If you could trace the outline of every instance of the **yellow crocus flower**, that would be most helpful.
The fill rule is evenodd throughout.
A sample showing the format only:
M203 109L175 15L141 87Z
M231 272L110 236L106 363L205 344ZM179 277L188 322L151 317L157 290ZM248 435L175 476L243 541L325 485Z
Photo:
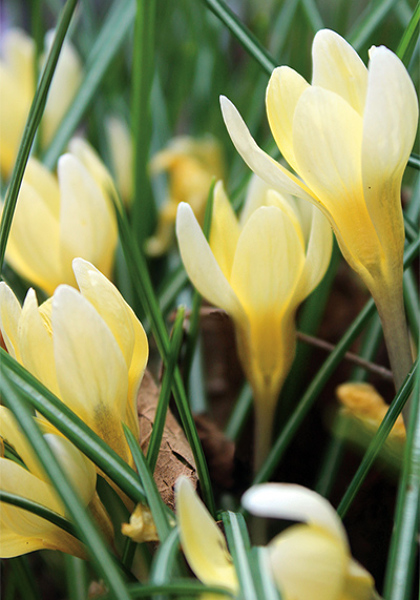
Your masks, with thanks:
M64 507L44 472L34 453L10 411L5 406L0 406L0 437L14 448L25 466L4 457L0 457L0 489L38 503L61 516L66 517ZM54 524L34 514L4 502L0 502L0 558L9 558L42 549L50 549L59 550L86 559L86 551L80 541ZM93 464L64 437L46 431L44 437L84 504L94 509L94 513L98 515L98 508L102 515L102 525L106 524L107 534L111 525L95 491L96 483L96 472Z
M1 107L0 116L0 170L3 177L7 178L10 174L14 164L24 127L35 92L35 44L32 38L20 29L10 29L4 33L2 41L3 55L0 61L0 103ZM66 40L63 45L51 86L41 124L41 144L45 147L51 140L59 124L67 110L80 84L82 73L81 63L78 55L71 43ZM51 46L53 33L49 32L46 37L46 47Z
M281 387L293 361L296 341L295 314L299 305L316 287L324 275L330 260L332 248L332 233L328 222L318 209L305 202L283 196L270 188L255 176L250 184L245 205L238 221L220 181L215 185L210 244L206 240L190 206L184 203L179 205L176 227L182 260L193 284L208 301L226 311L234 321L238 351L242 366L253 390L255 404L256 430L255 469L260 466L269 448L275 407Z
M91 147L84 140L75 138L70 142L69 152L61 156L58 162L57 177L48 171L41 163L34 159L28 161L17 204L6 251L6 260L22 276L51 295L60 283L76 285L72 267L72 260L79 255L97 266L107 277L111 275L118 236L115 212L109 192L112 181L105 168Z
M186 202L191 205L194 213L201 224L203 223L206 203L213 178L219 179L223 177L223 171L221 150L219 145L212 137L196 140L187 136L175 137L169 144L168 147L155 155L150 164L151 175L157 175L163 172L168 174L169 182L169 192L168 197L160 208L157 230L154 236L147 241L146 250L149 255L156 256L163 254L168 251L173 240L174 226L178 206L180 202Z
M248 511L261 516L305 521L306 524L293 526L274 538L267 546L268 556L273 578L284 600L370 600L375 598L374 583L371 575L351 557L346 533L338 517L329 502L314 492L300 485L269 483L255 486L246 492L242 501ZM238 578L223 536L216 524L186 478L179 478L176 487L176 513L182 548L191 569L204 584L225 586L235 595L239 592Z
M0 283L0 329L8 352L55 394L129 464L134 464L123 432L122 423L126 423L137 438L139 434L136 403L137 395L148 357L148 341L142 325L114 285L90 263L79 258L73 261L74 272L80 291L66 285L59 286L51 298L39 306L33 289L29 290L22 307L6 283Z
M404 228L400 197L401 181L415 138L418 120L418 102L413 84L403 64L395 54L383 46L370 48L368 69L355 51L342 37L330 30L321 30L315 36L312 49L313 63L312 85L286 65L273 70L267 89L266 98L267 115L272 133L281 153L297 175L286 169L258 147L235 107L225 98L221 99L223 116L234 145L250 168L274 188L308 200L320 208L330 221L345 259L362 278L375 300L382 320L394 375L398 387L412 363L407 336L402 298L402 283Z
M317 493L302 486L294 484L267 483L251 487L242 498L242 503L246 510L258 516L302 521L306 524L292 526L275 537L268 545L270 565L273 577L285 600L372 600L378 597L375 591L373 578L363 567L352 558L346 533L341 521L330 503Z

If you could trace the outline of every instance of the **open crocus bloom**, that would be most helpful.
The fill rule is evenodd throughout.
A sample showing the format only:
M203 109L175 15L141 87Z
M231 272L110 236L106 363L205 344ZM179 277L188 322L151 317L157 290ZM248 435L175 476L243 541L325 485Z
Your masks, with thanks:
M9 410L0 405L0 435L17 453L25 466L4 457L0 457L0 489L38 503L61 516L67 517L61 502L40 465L33 451ZM84 558L86 557L83 545L70 534L49 521L18 507L2 502L0 506L0 558L8 558L42 549L55 549ZM85 505L93 508L96 515L100 512L103 516L101 525L108 522L110 528L109 517L104 517L104 510L95 491L96 483L96 473L93 464L66 439L60 435L46 432L44 436L56 458Z
M295 328L295 314L298 306L314 289L323 277L330 260L332 248L332 233L329 224L320 211L308 203L283 196L255 177L250 184L245 205L238 221L220 181L215 186L210 245L206 240L189 205L181 203L178 210L176 229L182 259L190 279L200 293L212 303L226 311L234 320L239 357L254 394L256 421L256 469L263 459L269 446L273 414L281 387L293 361L296 341Z
M111 274L118 235L115 211L109 194L112 184L109 174L90 146L81 139L73 139L69 147L69 152L61 156L58 163L57 177L51 173L39 162L34 159L29 160L20 191L6 251L7 261L18 273L51 295L60 283L76 285L72 267L72 260L79 255L97 266L108 278Z
M250 512L259 516L304 521L305 524L292 526L274 538L268 545L270 561L273 576L284 600L369 600L375 598L374 581L370 574L351 557L347 536L343 526L335 511L328 501L318 494L304 487L293 484L267 483L252 487L243 495L242 504Z
M317 205L329 219L345 259L362 278L372 294L380 312L395 312L401 309L402 267L404 231L400 197L401 180L415 137L418 119L418 106L414 86L403 64L394 53L382 46L371 48L368 70L351 46L337 34L329 30L321 30L315 36L312 49L313 61L312 86L290 67L282 66L273 71L266 93L266 105L269 124L280 151L297 176L275 161L258 147L235 107L225 98L221 99L224 120L237 150L252 170L276 189L296 195Z
M3 177L7 178L11 172L17 153L24 127L35 92L35 42L24 31L17 29L11 29L5 32L2 41L2 58L0 62L0 144L1 148L0 169ZM54 74L41 124L41 144L45 147L51 140L60 122L67 110L80 84L82 72L80 60L71 43L65 41L62 48L58 63ZM49 32L46 38L46 47L51 46L53 33Z
M80 291L66 285L59 286L51 298L39 306L33 289L29 290L22 308L10 288L4 282L0 283L0 329L8 352L55 394L128 463L132 465L132 459L123 431L122 422L126 423L137 438L139 433L136 406L136 398L148 357L148 342L143 327L113 284L91 264L81 259L74 259L73 264L74 272Z
M235 594L239 589L237 575L223 535L221 531L198 496L189 480L185 477L181 477L177 480L175 488L176 508L176 516L182 548L189 565L197 578L207 585L219 585L227 588ZM206 594L206 599L210 600L213 596Z
M216 140L210 137L199 140L185 136L175 138L169 143L168 147L155 155L150 164L150 169L153 176L163 172L168 173L169 183L169 192L168 197L160 209L157 230L154 236L147 241L146 250L148 254L156 256L168 251L173 240L174 232L174 225L178 206L180 202L188 202L201 225L203 223L206 203L213 178L219 179L223 178L223 171L221 149Z

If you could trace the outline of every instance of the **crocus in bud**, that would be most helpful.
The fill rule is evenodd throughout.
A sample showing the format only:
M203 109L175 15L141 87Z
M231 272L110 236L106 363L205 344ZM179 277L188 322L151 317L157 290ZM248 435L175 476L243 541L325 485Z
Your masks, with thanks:
M198 140L185 136L172 139L167 148L154 156L150 164L151 175L157 175L163 172L168 174L169 191L167 198L160 209L157 230L154 236L147 241L146 250L149 255L158 256L168 251L173 240L175 219L178 206L180 202L186 202L190 205L199 222L203 224L206 203L213 178L219 179L223 177L223 171L221 150L219 144L211 137Z
M56 176L49 172L41 163L34 159L29 160L20 191L6 250L6 260L22 276L51 296L58 284L65 283L75 286L76 282L72 268L72 259L80 256L91 262L107 276L111 277L118 234L115 212L110 195L113 183L105 168L91 147L81 139L76 138L71 141L68 152L60 157Z
M176 227L181 256L188 275L196 288L208 301L226 311L233 318L240 361L253 390L255 409L255 469L259 468L270 446L272 425L279 392L292 364L296 342L295 314L299 305L315 288L321 280L328 266L332 250L332 233L328 222L318 209L307 203L280 194L255 177L250 184L241 217L237 218L220 182L215 187L210 239L208 244L189 205L184 203L179 206Z
M11 29L5 32L2 41L2 57L0 61L0 144L1 148L0 161L0 170L3 177L8 178L14 165L18 148L36 88L35 49L34 40L23 31L19 29ZM70 42L65 41L62 48L49 92L47 101L40 128L41 133L40 138L41 145L45 147L51 140L70 104L80 84L82 73L82 68L79 56ZM52 42L53 32L49 32L46 37L45 47L49 48Z
M397 388L401 383L412 363L407 333L402 296L404 229L400 195L402 177L414 142L418 120L418 102L413 84L402 62L393 52L383 46L370 48L368 69L354 50L342 37L330 30L321 30L315 36L312 49L313 63L312 85L288 66L277 67L273 72L267 88L266 99L267 114L271 130L281 153L295 173L285 168L258 147L235 107L225 98L221 99L223 116L234 145L250 168L274 188L297 196L315 204L330 221L344 257L363 280L373 296L381 317Z

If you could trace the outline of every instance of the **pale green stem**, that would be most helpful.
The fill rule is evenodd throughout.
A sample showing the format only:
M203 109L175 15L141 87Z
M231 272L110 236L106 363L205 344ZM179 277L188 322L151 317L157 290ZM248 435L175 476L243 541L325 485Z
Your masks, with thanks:
M413 363L413 359L411 349L408 329L406 321L403 299L402 288L399 286L397 290L391 290L389 294L381 294L379 298L374 297L381 320L390 363L394 378L395 387L397 391L401 386ZM403 410L403 416L406 426L409 413L409 403L407 402Z
M268 402L266 398L262 399L254 397L254 410L255 414L254 423L254 452L253 463L254 474L257 474L268 455L271 448L273 426L276 404L276 398L274 401L270 398Z

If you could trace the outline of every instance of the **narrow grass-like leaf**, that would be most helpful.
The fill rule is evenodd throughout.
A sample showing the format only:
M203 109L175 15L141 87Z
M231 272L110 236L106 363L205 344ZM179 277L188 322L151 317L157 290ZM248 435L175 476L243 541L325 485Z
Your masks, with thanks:
M305 392L295 410L274 444L266 460L254 480L254 484L267 481L275 469L282 456L320 393L344 355L348 348L360 333L374 313L375 309L374 300L370 299L342 337L340 341L321 367ZM408 268L419 252L420 244L420 236L407 248L404 259L404 268Z
M418 548L418 530L420 518L420 386L420 370L417 374L417 380L412 401L402 474L399 486L397 504L384 587L384 597L388 600L409 600L412 596L412 589L416 555Z
M143 486L145 491L148 505L152 513L153 519L155 523L159 538L161 541L165 540L172 528L168 516L167 508L163 502L161 497L158 491L145 457L138 443L130 429L127 426L123 425L125 435L128 443Z
M397 56L402 60L406 67L407 67L411 57L412 52L414 49L415 44L418 39L418 32L420 17L420 2L418 2L415 9L413 13L410 21L401 39L396 52Z
M159 294L159 306L163 315L165 316L174 303L176 298L184 287L188 284L188 276L182 264L180 264L177 268L173 270L165 281Z
M163 434L167 412L169 404L173 377L175 368L177 364L183 336L183 324L185 315L185 311L184 307L180 307L177 312L174 324L171 341L167 367L164 372L159 399L153 423L153 427L147 451L147 459L151 473L153 473L155 469Z
M236 441L240 435L245 425L246 421L249 417L251 413L253 396L251 386L246 382L243 387L229 418L225 430L225 434L230 440Z
M155 53L154 44L155 32L156 0L137 0L134 43L133 51L132 92L132 125L134 144L133 176L134 186L134 196L131 211L131 224L138 244L142 247L145 240L151 233L155 223L156 209L153 199L148 170L149 152L152 133L151 127L152 123L150 101L154 73Z
M57 513L36 502L12 493L10 493L0 489L0 501L28 511L54 524L75 537L79 537L72 523Z
M356 25L347 37L348 40L355 49L358 50L367 42L372 34L383 21L393 7L397 2L397 0L381 0L374 5L374 7L368 5Z
M318 8L314 0L300 0L309 24L313 32L315 33L324 27L323 20L320 13Z
M414 153L412 153L409 158L408 161L407 165L418 170L420 170L420 157L418 154Z
M253 574L253 578L258 594L258 598L266 600L282 600L282 597L274 582L270 569L268 552L269 554L269 549L266 547L253 547L251 550L251 561L250 563Z
M69 555L65 555L64 558L66 570L67 580L68 600L86 600L88 594L87 575L86 562L83 560Z
M121 600L129 600L130 598L123 579L112 558L102 537L93 523L79 497L71 485L32 416L27 405L20 395L20 390L3 377L1 386L3 399L6 405L13 413L33 450L36 454L48 478L55 489L69 515L72 519L79 534L80 539L84 542L89 553L98 571L115 597Z
M220 20L224 24L243 47L257 62L269 76L277 65L276 61L262 45L251 31L246 27L229 7L221 0L203 0L205 4Z
M177 527L174 527L163 543L161 543L153 559L150 575L150 581L156 585L163 584L170 579L175 568L179 550L179 533Z
M360 488L368 472L375 460L382 446L385 442L397 418L401 412L412 391L418 366L418 359L407 376L401 388L389 408L384 418L366 452L356 473L348 487L337 509L337 513L343 518Z
M140 484L136 473L94 432L70 409L0 347L0 355L2 363L2 371L3 379L7 378L19 387L20 391L27 401L49 421L119 486L121 490L129 496L134 502L145 502L145 496L144 491Z
M10 230L20 188L35 135L45 108L48 93L66 34L78 0L67 0L60 17L56 30L53 42L44 67L30 110L18 151L16 162L14 166L6 196L0 227L0 272L2 269L7 241Z
M68 111L62 121L50 145L43 155L43 162L48 168L53 169L59 157L76 129L89 106L93 100L111 62L122 45L127 38L127 34L132 25L136 10L135 0L120 0L112 5L106 20L92 48L86 63L83 80Z
M258 600L257 590L255 588L251 566L252 559L250 552L251 548L248 533L244 519L242 515L231 511L227 511L222 514L223 523L230 553L231 553L240 585L240 597L246 600Z
M119 202L115 199L115 205L121 242L134 287L151 326L158 349L166 368L168 367L168 360L170 353L170 343L164 320L154 291L144 256L133 238L132 231L128 223L127 218ZM204 500L211 514L215 516L215 508L212 487L204 454L196 429L179 369L175 368L173 383L173 392L183 427L194 456Z
M187 345L185 353L185 357L183 362L184 366L184 379L186 386L189 379L199 332L200 316L200 310L202 303L202 297L197 290L194 290L193 295L192 309L190 314L188 334ZM203 228L203 232L206 239L208 242L210 236L211 224L214 200L214 191L215 181L214 177L209 190L206 206Z
M130 598L147 598L158 595L165 594L169 594L174 597L190 596L198 598L203 597L203 595L218 595L221 599L225 597L234 599L234 595L227 589L217 586L207 586L191 579L180 579L170 583L158 585L148 584L132 584L127 586L127 590ZM102 595L100 600L116 600L111 594Z

